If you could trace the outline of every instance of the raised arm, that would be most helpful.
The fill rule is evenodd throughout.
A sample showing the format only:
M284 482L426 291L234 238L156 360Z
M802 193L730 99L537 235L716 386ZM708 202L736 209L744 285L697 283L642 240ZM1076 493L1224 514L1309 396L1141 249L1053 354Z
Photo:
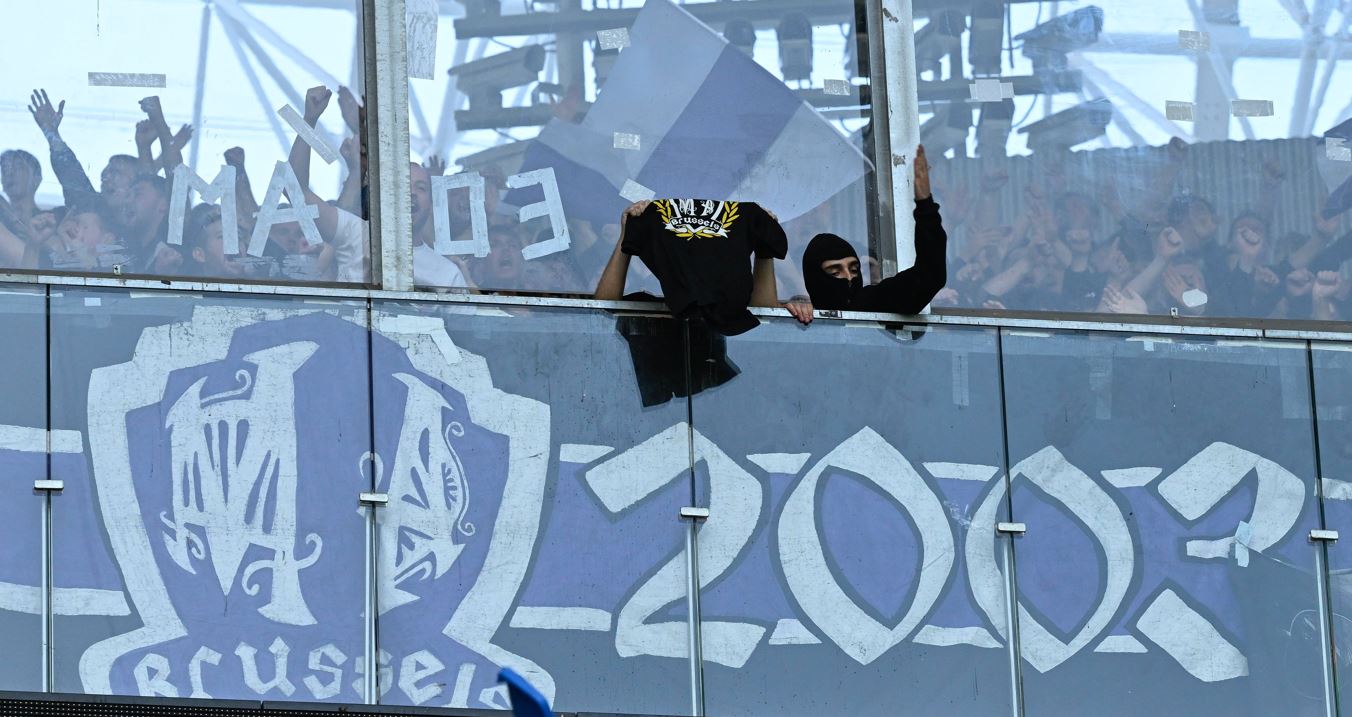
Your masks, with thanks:
M165 120L158 96L150 96L141 100L140 106L153 126L160 142L161 150L160 162L167 176L179 165L183 163L181 149L176 143L174 136Z
M621 215L620 233L611 256L599 280L593 298L603 300L618 300L622 298L626 279L630 263L630 256L622 251L627 221L632 217L638 217L647 207L650 201L642 201L629 205Z
M82 200L97 196L97 192L79 160L59 134L59 128L64 116L65 100L61 101L58 106L54 106L44 89L35 89L30 98L29 112L49 144L51 166L62 187L65 202L69 207L78 204Z
M325 201L310 188L310 165L311 147L299 134L294 141L289 157L289 163L305 194L303 201L318 208L319 214L316 224L323 239L327 242L332 241L337 231L338 219L338 209ZM309 89L306 94L304 120L309 126L314 127L328 106L333 94L326 86L318 86Z

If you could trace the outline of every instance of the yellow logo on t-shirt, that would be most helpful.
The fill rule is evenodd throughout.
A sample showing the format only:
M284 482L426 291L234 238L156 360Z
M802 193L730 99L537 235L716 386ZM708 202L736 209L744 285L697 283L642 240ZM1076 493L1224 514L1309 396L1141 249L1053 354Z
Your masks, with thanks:
M727 237L734 223L739 216L739 202L686 199L655 200L660 217L664 223L664 228L682 238L702 237L706 238Z

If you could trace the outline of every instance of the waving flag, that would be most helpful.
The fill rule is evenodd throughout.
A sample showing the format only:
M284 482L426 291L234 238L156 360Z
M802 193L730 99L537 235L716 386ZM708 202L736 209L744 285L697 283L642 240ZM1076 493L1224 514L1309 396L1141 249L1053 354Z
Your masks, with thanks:
M623 49L597 100L580 124L554 120L527 149L523 170L553 166L568 216L612 222L631 200L620 193L631 181L659 196L728 199L760 203L786 221L803 214L861 177L870 167L869 160L834 127L776 77L687 12L664 0L646 3L630 31L631 45Z

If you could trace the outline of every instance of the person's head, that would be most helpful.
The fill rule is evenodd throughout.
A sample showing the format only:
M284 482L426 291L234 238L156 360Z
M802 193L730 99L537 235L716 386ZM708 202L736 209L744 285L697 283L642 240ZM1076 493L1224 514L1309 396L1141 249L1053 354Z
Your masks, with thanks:
M265 252L271 255L283 254L288 255L303 254L322 247L316 247L312 248L306 240L299 222L295 221L275 223L270 227L268 239L270 244L265 248ZM287 204L279 204L277 209L287 209L291 206Z
M132 184L138 176L138 162L136 158L129 155L113 155L101 173L100 182L100 194L109 205L115 208L119 207L127 201Z
M106 211L94 204L70 208L57 226L55 232L65 250L85 268L96 268L99 248L115 243L117 239L116 224Z
M125 203L121 206L122 222L130 237L138 240L143 244L153 239L167 217L170 199L168 182L164 178L154 175L141 175L132 181Z
M431 224L432 208L432 198L429 172L421 165L410 161L411 201L412 224L415 235L423 236L425 243L433 228Z
M507 226L498 226L489 230L488 235L490 250L489 255L478 262L481 276L476 278L487 288L509 289L522 288L522 279L525 273L525 259L522 253L524 242L519 231L515 228Z
M823 233L814 237L804 252L802 267L804 282L810 298L815 307L828 310L841 310L848 309L858 291L862 288L861 262L853 246L835 234Z
M1175 228L1184 239L1189 251L1194 251L1201 246L1214 239L1218 231L1218 226L1214 209L1210 202L1200 197L1188 194L1177 197L1171 202L1167 215L1169 225Z
M182 248L186 266L194 273L209 277L237 277L241 272L238 264L224 254L223 227L220 207L214 204L202 203L194 207L187 220Z
M23 150L8 150L0 154L0 187L11 201L28 200L34 196L42 178L41 165L35 156Z
M1061 196L1057 203L1057 217L1058 227L1063 233L1073 230L1091 230L1097 226L1099 221L1099 207L1089 196L1076 192L1068 192Z

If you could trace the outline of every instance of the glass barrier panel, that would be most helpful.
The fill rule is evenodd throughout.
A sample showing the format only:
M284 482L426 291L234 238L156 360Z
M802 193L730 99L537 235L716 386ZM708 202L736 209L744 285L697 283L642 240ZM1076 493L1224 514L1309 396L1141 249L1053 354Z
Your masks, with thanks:
M611 259L616 260L615 297L627 293L669 294L677 272L638 261L623 267L629 255L618 253L622 211L632 202L655 198L690 199L659 218L655 212L627 235L628 252L643 257L645 244L686 244L716 255L730 238L738 244L737 256L710 256L694 268L710 281L725 281L707 267L749 264L743 244L765 255L788 255L774 266L782 297L805 293L798 263L808 242L816 233L829 232L845 237L876 274L892 250L876 246L874 188L866 3L860 0L759 3L568 0L546 6L520 0L475 0L456 7L430 0L410 0L408 11L415 282L421 286L590 295ZM777 218L764 222L756 205Z
M996 333L988 330L885 327L879 324L818 322L804 330L787 320L774 320L742 336L727 338L691 331L697 499L711 514L699 531L700 598L706 708L710 715L1008 714L1014 703L1005 601L1007 538L996 538L995 526L1007 518Z
M386 704L508 709L507 695L496 679L499 666L511 667L540 689L558 710L640 714L689 714L691 703L685 526L678 515L691 499L686 389L679 358L685 350L679 324L671 319L587 311L383 303L376 306L372 339L378 487L390 500L378 513L379 655L390 664L382 673L381 701Z
M53 429L85 436L84 462L53 472L67 484L54 515L54 583L77 598L56 613L56 692L283 701L361 702L367 524L357 499L369 489L370 423L367 312L364 304L138 292L67 290L51 297Z
M1102 715L1325 715L1317 550L1307 537L1319 525L1307 357L1304 343L1006 330L1002 340L1014 520L1027 526L1027 534L1015 541L1024 706L1029 714L1067 714L1089 710Z
M147 275L232 281L369 283L370 277L364 146L363 48L358 0L303 4L225 0L206 2L52 0L38 3L4 3L0 24L13 30L6 50L18 63L0 79L0 129L5 139L0 165L5 202L0 202L0 268L119 275Z
M0 449L0 545L5 546L0 551L0 644L6 645L7 658L0 661L0 690L43 691L41 662L43 638L43 514L46 509L45 493L34 490L34 481L48 479L47 346L45 289L0 285L0 330L9 343L0 357ZM78 434L63 433L53 436L53 450L70 450L72 438L78 447Z
M1348 653L1352 642L1352 550L1346 541L1352 537L1352 465L1352 345L1312 342L1312 354L1324 523L1325 528L1337 531L1341 539L1327 545L1328 590L1330 599L1331 625L1335 660L1335 673L1338 684L1339 709L1352 708L1352 656Z
M948 307L1266 319L1349 320L1352 246L1346 214L1352 206L1352 162L1348 156L1352 47L1340 39L1348 24L1347 9L1321 2L1307 13L1285 3L1100 0L1091 4L980 0L957 8L942 2L917 2L916 63L922 140L934 165L933 186L949 230L949 284L935 304Z

